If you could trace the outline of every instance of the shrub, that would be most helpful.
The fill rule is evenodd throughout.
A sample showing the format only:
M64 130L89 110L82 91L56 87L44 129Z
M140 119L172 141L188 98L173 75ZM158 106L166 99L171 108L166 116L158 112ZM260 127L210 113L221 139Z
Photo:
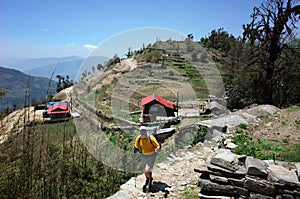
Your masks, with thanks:
M239 126L240 128L245 130L248 129L248 125L244 123L241 123Z
M194 138L192 144L198 144L196 143L202 142L204 141L206 136L207 136L209 129L208 127L204 126L200 126L197 131L198 132L195 132Z

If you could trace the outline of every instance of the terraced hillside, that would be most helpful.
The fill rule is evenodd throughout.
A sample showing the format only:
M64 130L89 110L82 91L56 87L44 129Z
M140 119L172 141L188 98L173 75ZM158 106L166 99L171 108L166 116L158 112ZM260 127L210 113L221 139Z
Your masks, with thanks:
M177 42L178 41L157 42L150 47L136 54L131 58L123 60L119 63L108 68L110 69L97 74L89 76L79 83L75 89L80 99L94 107L103 115L109 118L113 117L119 117L130 120L129 112L140 111L141 99L155 92L159 95L169 100L182 102L191 101L196 101L200 99L207 99L209 94L222 97L224 94L224 86L216 65L211 60L204 49L197 43L188 40Z

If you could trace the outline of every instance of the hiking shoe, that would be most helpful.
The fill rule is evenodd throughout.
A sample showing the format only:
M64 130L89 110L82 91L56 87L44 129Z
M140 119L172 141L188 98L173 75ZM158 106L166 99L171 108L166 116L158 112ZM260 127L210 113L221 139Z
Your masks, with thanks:
M149 178L151 179L147 179L146 183L147 181L147 183L145 187L145 191L146 193L150 192L152 184L153 178Z
M150 178L148 185L148 192L151 190L153 178Z
M145 184L143 186L143 192L146 192L144 193L148 192L149 188L148 189L149 185L148 187L150 179L148 178L147 177Z

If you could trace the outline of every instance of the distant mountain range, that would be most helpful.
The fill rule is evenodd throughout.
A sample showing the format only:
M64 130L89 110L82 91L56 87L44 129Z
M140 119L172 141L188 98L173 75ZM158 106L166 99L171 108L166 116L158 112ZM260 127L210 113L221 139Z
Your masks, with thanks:
M0 103L0 111L2 111L8 107L12 109L14 105L18 108L22 108L24 106L26 90L29 82L30 93L29 104L34 100L39 101L44 98L45 100L49 84L50 83L49 92L56 94L56 82L52 81L50 82L50 79L42 77L38 77L30 76L14 69L11 69L0 67L0 89L4 89L9 91L7 95L2 96Z
M81 74L85 71L92 72L92 65L96 68L98 64L103 64L110 59L107 57L91 57L85 58L74 56L69 57L51 58L18 59L13 59L4 61L0 61L0 65L7 67L0 67L0 89L5 89L9 91L9 93L3 96L0 102L0 111L2 111L8 107L12 108L14 104L20 107L24 106L25 92L27 87L27 83L30 75L30 102L34 99L38 101L46 97L49 82L53 72L54 72L51 83L50 92L54 94L56 93L56 87L57 75L67 76L68 74L70 80L79 81Z
M30 75L35 76L50 78L55 68L56 69L53 78L55 80L56 75L61 75L65 76L67 75L71 78L69 79L79 81L75 78L80 76L83 71L92 72L92 66L97 67L98 64L103 64L110 59L104 56L96 57L91 57L85 58L74 56L68 56L70 57L48 58L44 58L22 59L14 59L3 61L0 64L8 68L15 69L23 72Z

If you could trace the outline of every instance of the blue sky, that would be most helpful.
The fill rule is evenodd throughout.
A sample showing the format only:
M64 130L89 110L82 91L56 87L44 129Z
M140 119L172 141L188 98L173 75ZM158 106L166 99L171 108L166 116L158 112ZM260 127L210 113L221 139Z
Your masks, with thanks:
M16 0L0 0L0 25L1 29L0 34L0 58L9 58L59 57L72 55L81 56L88 56L91 51L97 45L110 38L123 32L139 28L150 27L165 28L180 32L185 35L192 32L196 41L202 37L208 36L211 30L222 27L231 34L239 37L242 33L242 24L249 22L253 7L261 4L262 0L171 0L130 0L126 1L118 0L87 0L83 1L65 0L28 0L24 1Z

